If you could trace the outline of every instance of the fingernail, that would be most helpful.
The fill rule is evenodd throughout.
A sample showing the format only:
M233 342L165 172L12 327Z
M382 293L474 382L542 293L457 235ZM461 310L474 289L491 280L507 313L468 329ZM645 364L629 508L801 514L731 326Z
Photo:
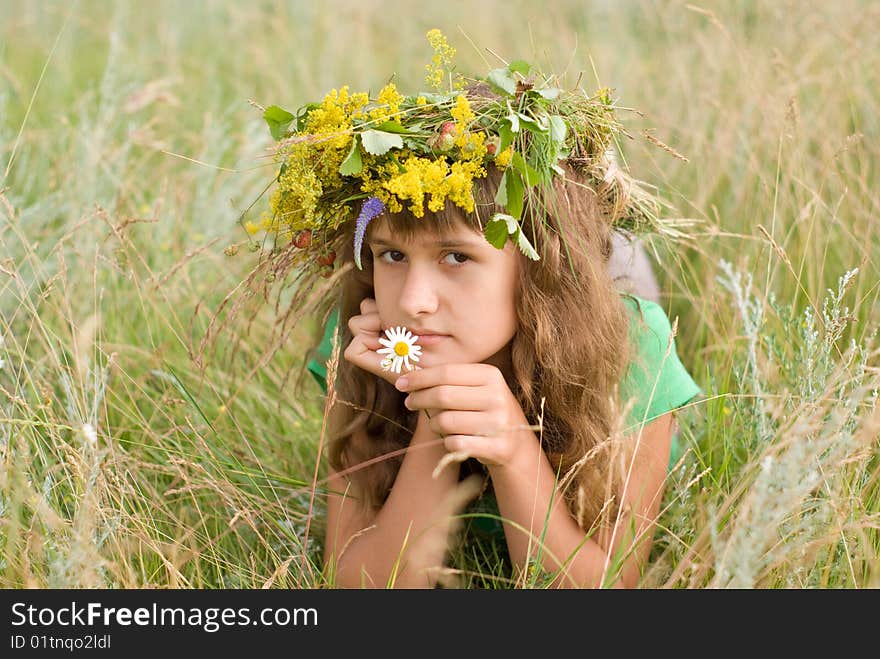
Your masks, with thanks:
M401 377L396 380L395 385L398 390L403 391L406 387L408 383L408 379L405 377Z
M407 409L410 409L410 398L411 397L407 396L404 401L405 407L407 407Z

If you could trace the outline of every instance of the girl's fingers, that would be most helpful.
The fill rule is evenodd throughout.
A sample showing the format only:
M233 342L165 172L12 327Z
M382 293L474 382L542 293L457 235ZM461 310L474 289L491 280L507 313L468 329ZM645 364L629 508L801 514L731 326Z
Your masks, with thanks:
M452 385L441 385L425 389L411 391L403 403L410 409L437 408L451 410L478 411L488 409L492 403L493 394L487 387L464 387Z
M366 348L374 351L378 350L382 347L379 341L381 328L378 313L354 316L348 322L349 328L354 338L360 338Z
M473 457L472 453L474 449L479 449L479 446L475 446L476 442L473 440L481 439L462 434L454 434L444 436L444 446L451 454L460 456L465 455L469 457ZM482 453L482 451L477 450L478 453Z
M441 462L447 463L463 461L468 458L474 458L484 464L497 464L501 462L495 454L493 442L481 437L477 437L456 434L444 437L444 446L448 452ZM443 468L439 463L435 471Z
M366 314L353 316L349 319L348 324L349 328L354 335L360 332L369 332L378 334L381 330L381 322L378 313L370 313Z
M518 429L504 427L503 423L493 420L486 414L479 412L444 409L437 414L432 414L428 425L435 434L447 436L452 435L468 435L478 438L488 439L511 433Z
M343 355L346 360L365 371L371 373L393 385L400 374L384 370L381 365L384 356L376 352L384 346L379 342L381 325L377 311L351 317L347 323L352 334L352 339Z
M366 370L376 373L380 370L378 367L382 359L383 355L378 354L378 350L382 347L378 340L378 337L365 333L360 333L353 338L352 345L355 346L355 354L361 358L357 364Z
M446 364L424 369L416 376L408 378L407 392L428 389L442 385L453 385L467 387L489 386L493 388L496 384L506 386L503 376L496 366L485 364Z

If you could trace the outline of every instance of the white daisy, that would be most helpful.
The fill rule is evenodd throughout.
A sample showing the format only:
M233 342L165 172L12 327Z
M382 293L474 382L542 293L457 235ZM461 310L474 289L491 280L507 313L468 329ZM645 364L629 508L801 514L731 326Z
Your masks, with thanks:
M410 364L410 360L417 363L420 358L422 348L417 344L418 336L414 335L404 327L396 327L385 330L386 339L379 338L379 342L385 347L378 350L378 354L386 354L380 364L383 370L400 373L402 365L409 371L415 369L415 364Z

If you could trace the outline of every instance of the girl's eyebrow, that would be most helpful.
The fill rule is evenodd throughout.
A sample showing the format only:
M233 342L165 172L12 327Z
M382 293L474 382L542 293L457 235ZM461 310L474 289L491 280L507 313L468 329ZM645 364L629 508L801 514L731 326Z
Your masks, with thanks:
M465 247L476 248L478 244L472 241L464 240L443 239L433 243L438 247L448 248L457 247ZM371 245L391 247L397 247L396 243L379 238L372 238L367 241Z

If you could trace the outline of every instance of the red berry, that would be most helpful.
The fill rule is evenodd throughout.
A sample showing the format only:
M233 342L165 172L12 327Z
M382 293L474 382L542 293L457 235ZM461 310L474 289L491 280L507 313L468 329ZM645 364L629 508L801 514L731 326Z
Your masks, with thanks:
M295 234L295 238L294 240L296 247L301 248L305 248L309 246L311 241L311 230L307 229L306 230L300 231Z
M497 136L491 136L486 141L486 150L488 155L493 156L495 155L500 145L500 138Z
M330 278L333 274L334 270L332 266L326 266L321 268L320 272L320 276L324 278Z
M447 121L442 124L441 129L441 134L446 134L453 133L456 129L456 123L451 121Z
M442 152L446 152L452 149L455 143L455 137L450 133L442 133L438 138L436 142L436 149Z
M331 250L326 253L319 255L317 259L318 263L323 266L331 266L335 260L336 255L335 251Z

